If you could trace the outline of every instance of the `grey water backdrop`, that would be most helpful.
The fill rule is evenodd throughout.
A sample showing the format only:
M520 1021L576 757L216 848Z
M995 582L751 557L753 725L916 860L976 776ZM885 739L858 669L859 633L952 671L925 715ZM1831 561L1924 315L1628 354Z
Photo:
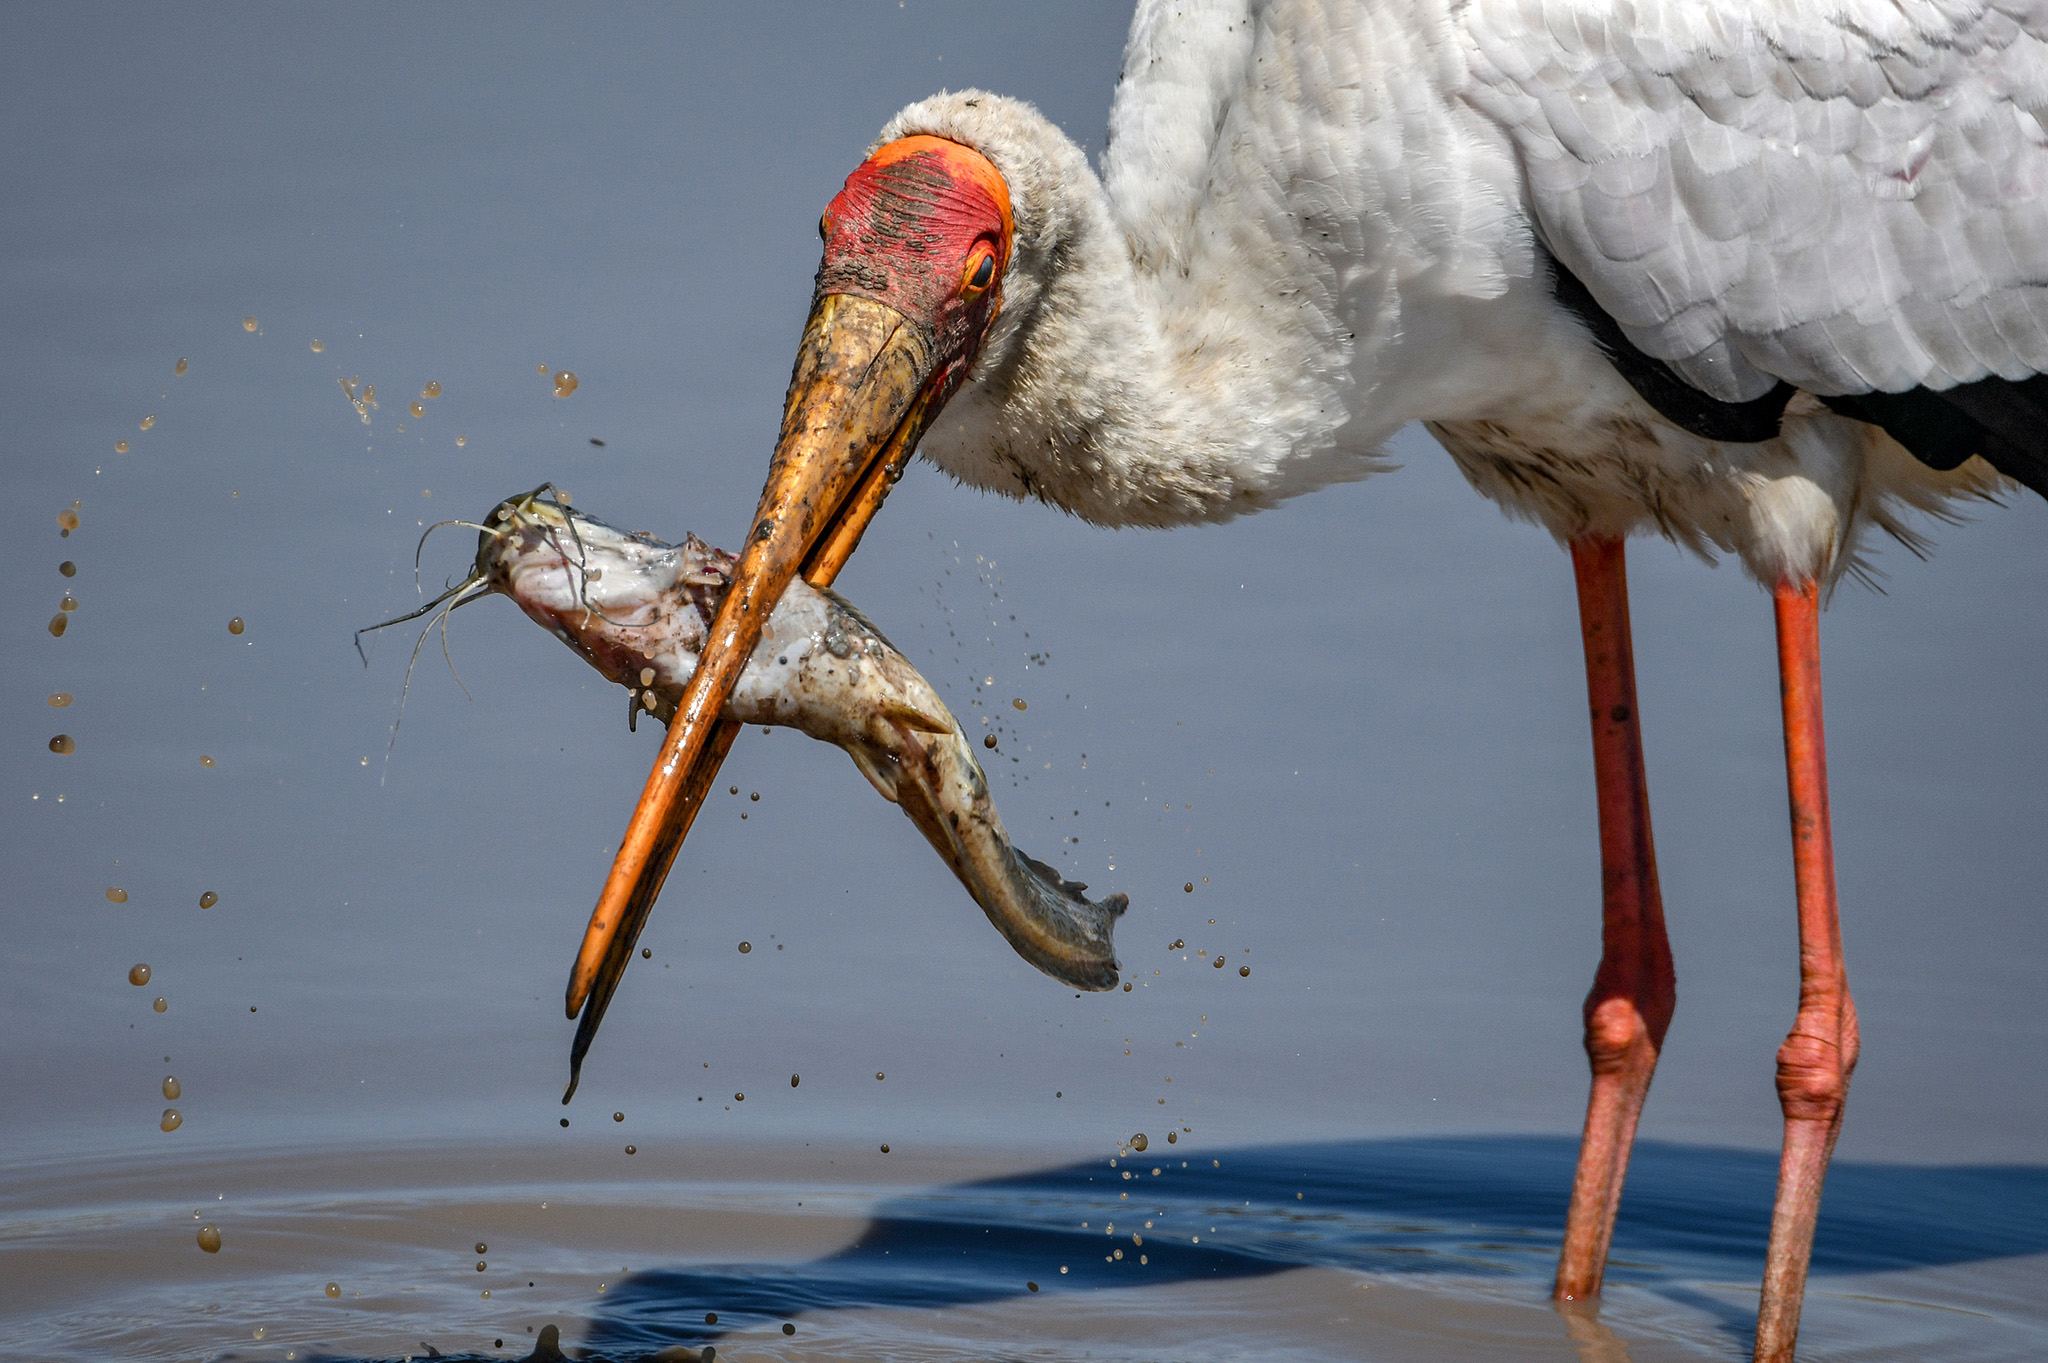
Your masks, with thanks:
M757 497L816 263L816 216L891 111L934 88L977 85L1027 97L1098 152L1129 12L1120 3L993 7L882 0L825 7L23 7L0 48L0 466L7 473L0 922L0 1311L38 1356L304 1351L395 1355L462 1304L460 1347L508 1357L547 1310L614 1355L703 1332L701 1297L748 1321L863 1316L848 1352L958 1358L1034 1335L1021 1280L1117 1294L1116 1325L1043 1344L1110 1357L1186 1356L1235 1337L1303 1357L1579 1356L1597 1348L1541 1308L1586 1086L1577 1012L1598 955L1598 852L1572 577L1558 546L1479 500L1420 429L1395 442L1401 469L1226 525L1166 533L1101 531L911 469L839 582L963 716L1000 732L989 776L1019 846L1132 906L1118 933L1131 991L1080 997L1019 962L916 834L839 753L792 733L747 731L685 849L568 1108L561 992L576 944L659 739L627 732L624 697L500 599L463 609L424 647L393 739L414 627L351 646L356 629L417 606L412 556L425 529L551 479L614 524L733 545ZM1822 622L1838 873L1864 1048L1823 1222L1808 1343L1850 1340L1860 1356L2014 1356L2048 1347L2048 923L2047 506L2029 495L1931 530L1931 556L1873 544L1878 590L1845 582ZM1645 743L1680 994L1615 1255L1635 1263L1611 1298L1638 1357L1733 1356L1753 1299L1779 1122L1771 1066L1796 998L1796 949L1769 599L1740 574L1651 539L1630 546ZM1177 1246L1153 1279L1088 1268L1034 1208L1086 1207L1140 1131L1159 1167L1190 1166L1171 1215L1319 1201L1325 1221ZM554 1249L544 1304L361 1228L359 1193L467 1243L433 1208L525 1207L564 1186L613 1190ZM348 1325L307 1325L333 1261L438 1289ZM1010 1246L989 1277L935 1289L960 1226ZM733 1208L804 1199L842 1218L781 1241ZM426 590L466 570L474 532L447 528L422 550ZM1368 1320L1361 1285L1406 1302L1424 1260L1449 1283ZM204 1203L230 1249L202 1257L189 1218ZM627 1249L640 1268L627 1299L596 1285ZM757 1353L836 1357L764 1326ZM1190 1318L1188 1283L1246 1286Z

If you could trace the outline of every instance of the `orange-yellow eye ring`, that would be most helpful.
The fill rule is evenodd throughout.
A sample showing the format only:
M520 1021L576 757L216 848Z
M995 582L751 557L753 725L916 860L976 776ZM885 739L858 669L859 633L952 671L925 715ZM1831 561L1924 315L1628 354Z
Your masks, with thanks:
M963 269L960 291L963 297L973 298L984 292L994 283L996 275L995 251L985 242L979 244L970 255Z

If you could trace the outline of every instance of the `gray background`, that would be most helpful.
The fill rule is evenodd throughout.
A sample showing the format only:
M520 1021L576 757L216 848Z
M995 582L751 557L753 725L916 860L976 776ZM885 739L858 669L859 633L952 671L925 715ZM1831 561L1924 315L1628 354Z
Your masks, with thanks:
M349 634L415 603L408 564L421 529L552 477L608 520L730 544L756 498L816 260L815 217L887 115L932 88L976 84L1028 97L1098 151L1128 12L1123 5L950 6L890 1L810 7L19 7L1 49L0 451L13 510L2 638L0 1138L13 1158L458 1137L553 1138L570 1029L558 1005L570 956L657 741L626 733L619 695L500 600L466 609L450 632L470 703L428 645L388 769L383 759L410 636L383 635L366 673ZM1120 943L1144 989L1081 1000L1018 962L907 825L838 754L795 735L747 733L679 865L589 1065L569 1141L617 1107L640 1142L890 1140L1104 1153L1130 1131L1184 1123L1192 1147L1331 1135L1576 1129L1585 1086L1576 1015L1598 953L1597 851L1571 573L1556 545L1471 495L1425 435L1408 432L1398 472L1216 529L1116 534L956 488L922 465L904 480L841 583L962 711L991 702L1016 732L998 799L1020 845L1134 901ZM1823 623L1841 898L1866 1047L1841 1152L1851 1158L2040 1161L2048 1152L2041 979L2048 506L2030 496L1941 534L1932 562L1885 547L1886 596L1846 585ZM1769 601L1738 572L1639 541L1631 557L1647 751L1681 996L1644 1134L1763 1147L1777 1139L1771 1056L1792 1014L1796 962ZM183 1131L157 1132L164 1055L185 1083ZM462 568L468 533L428 544L428 584ZM1165 949L1175 939L1255 966L1248 980ZM366 428L336 383L357 374L380 390ZM82 603L62 640L44 628L67 586ZM574 397L554 399L536 364L578 373ZM430 379L446 392L416 421L403 406ZM77 498L84 526L60 541L54 517Z

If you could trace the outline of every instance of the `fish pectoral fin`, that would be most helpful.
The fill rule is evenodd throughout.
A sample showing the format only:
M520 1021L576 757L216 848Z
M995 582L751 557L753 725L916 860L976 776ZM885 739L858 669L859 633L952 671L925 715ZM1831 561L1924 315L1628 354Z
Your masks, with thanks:
M883 798L893 803L900 803L897 787L897 763L885 754L879 756L862 746L851 746L845 749L855 764Z
M953 732L954 726L950 718L942 714L935 715L904 701L890 701L883 709L883 713L888 719L894 720L915 731L939 734L949 734Z

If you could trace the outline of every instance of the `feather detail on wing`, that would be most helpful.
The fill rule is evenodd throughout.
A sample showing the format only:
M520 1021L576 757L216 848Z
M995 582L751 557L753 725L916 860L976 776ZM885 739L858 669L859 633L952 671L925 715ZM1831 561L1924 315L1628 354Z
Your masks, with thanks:
M1544 242L1639 349L1722 402L1753 401L1782 380L1822 396L1951 387L1992 377L2021 382L2048 364L2048 0L1837 0L1825 5L1779 0L1471 0L1458 11L1472 76L1466 97L1511 134L1525 166L1531 209Z

